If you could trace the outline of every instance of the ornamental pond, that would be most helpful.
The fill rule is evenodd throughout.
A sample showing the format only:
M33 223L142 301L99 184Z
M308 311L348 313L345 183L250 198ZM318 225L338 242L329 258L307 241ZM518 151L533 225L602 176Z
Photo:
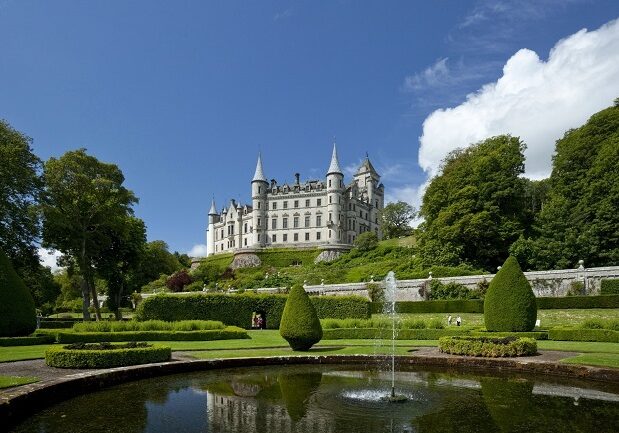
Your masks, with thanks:
M241 432L245 433L314 432L320 433L389 432L619 432L619 385L546 376L455 371L409 366L400 368L395 377L398 393L408 397L404 403L390 403L383 399L391 390L391 372L361 365L287 365L216 370L167 376L130 382L71 399L43 410L15 427L12 432L68 433L79 432L159 433L164 432Z

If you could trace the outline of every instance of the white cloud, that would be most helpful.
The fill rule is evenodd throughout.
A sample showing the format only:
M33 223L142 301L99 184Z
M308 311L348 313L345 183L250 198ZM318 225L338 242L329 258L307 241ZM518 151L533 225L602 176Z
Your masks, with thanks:
M191 257L206 257L207 253L207 246L204 244L197 244L192 247L192 249L186 254Z
M406 77L403 86L405 91L415 91L430 87L436 87L450 80L450 72L447 64L448 58L443 58L438 60L432 65L428 67L422 72Z
M53 273L64 268L57 266L57 260L62 254L58 251L54 250L50 250L42 248L38 248L38 254L40 259L40 263L44 266L49 267Z
M551 158L556 140L568 129L580 126L594 113L610 105L619 94L619 20L614 20L594 31L582 30L558 42L551 51L547 61L541 60L535 52L522 48L508 60L503 69L503 74L497 81L485 85L475 93L468 95L465 102L453 108L436 110L425 119L420 140L419 164L430 177L437 173L441 162L448 152L495 135L508 133L522 138L528 147L526 153L526 174L534 179L548 176L551 169Z

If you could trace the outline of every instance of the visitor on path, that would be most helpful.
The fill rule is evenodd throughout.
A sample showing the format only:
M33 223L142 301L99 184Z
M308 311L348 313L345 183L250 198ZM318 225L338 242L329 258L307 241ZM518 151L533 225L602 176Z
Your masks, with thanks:
M259 317L258 315L254 313L252 319L252 328L254 329L258 329L259 327Z
M462 320L460 316L459 315L456 319L456 324L458 327L461 326L461 322Z
M257 315L257 325L258 329L263 329L264 327L264 321L261 315Z
M449 315L447 320L448 322L448 326L451 326L452 318L452 317L453 316Z

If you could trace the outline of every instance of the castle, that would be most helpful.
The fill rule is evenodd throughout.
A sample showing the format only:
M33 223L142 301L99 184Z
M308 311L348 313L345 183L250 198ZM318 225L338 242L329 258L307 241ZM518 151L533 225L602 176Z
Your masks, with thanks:
M304 248L317 248L334 251L350 249L359 234L369 231L375 232L380 240L382 236L379 212L384 206L384 187L378 174L367 156L349 184L345 184L334 143L330 164L324 180L311 180L301 183L299 173L295 175L295 183L279 185L276 180L267 181L264 173L261 156L259 154L254 176L251 182L252 205L242 205L233 201L219 213L213 200L208 216L207 243L207 255L229 252L241 253L245 250L252 251L273 247Z

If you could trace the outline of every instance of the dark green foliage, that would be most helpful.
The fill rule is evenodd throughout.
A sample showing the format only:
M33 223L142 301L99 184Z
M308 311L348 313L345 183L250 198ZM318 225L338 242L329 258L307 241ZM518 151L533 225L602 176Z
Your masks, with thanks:
M385 328L336 328L332 329L325 329L323 332L323 340L350 339L386 339L391 340L392 336L392 330ZM470 329L453 327L445 329L402 329L397 332L396 337L397 340L435 340L443 336L465 335L470 333Z
M470 334L471 336L480 337L490 338L503 337L524 337L533 339L538 340L549 340L548 331L541 331L519 332L491 332L480 330L473 330Z
M380 213L380 217L382 222L382 226L383 238L388 239L395 238L403 236L407 236L411 234L413 230L409 223L415 218L416 214L415 208L403 201L397 201L399 202L387 204Z
M457 355L491 357L505 357L530 356L537 353L537 344L535 340L528 338L518 338L513 336L505 337L484 337L462 336L457 336L453 337L443 337L439 338L439 351Z
M581 324L580 328L587 329L609 329L619 331L619 320L612 320L592 319L588 319Z
M510 256L503 265L491 282L484 301L484 320L487 331L530 331L534 328L537 316L537 306L534 294L516 259Z
M0 337L26 336L32 333L36 328L36 314L34 302L28 289L15 271L10 261L3 251L0 249Z
M374 249L378 246L378 237L374 232L368 231L357 236L354 242L355 247L361 252L366 252L370 251Z
M430 284L429 300L447 300L470 299L476 295L464 285L453 282L451 282L444 284L439 280L433 279Z
M323 333L319 318L314 305L302 286L298 285L292 287L284 308L279 330L280 334L289 344L294 351L306 351L321 340Z
M554 328L549 330L549 340L566 341L589 341L606 342L619 343L619 331L608 329L592 329L570 328Z
M0 337L0 347L13 346L25 346L46 344L50 344L55 342L55 337L51 335L36 335L38 336L18 337Z
M282 398L289 416L293 422L297 422L305 416L311 396L317 391L320 386L322 377L322 373L318 372L312 372L308 373L279 375L278 380Z
M396 311L399 313L483 313L483 300L438 300L436 301L406 301L396 302ZM384 309L383 303L371 303L372 313L382 313Z
M601 295L599 296L580 296L558 297L542 297L536 298L538 309L580 309L605 308L619 308L619 295Z
M45 329L57 329L72 328L73 326L76 322L75 321L49 320L41 320L40 324L40 328Z
M366 283L366 288L371 302L376 303L383 303L385 300L385 289L378 283Z
M108 368L150 363L170 361L171 355L171 351L170 347L153 345L149 347L141 347L104 350L78 349L69 349L59 346L48 348L45 354L46 364L53 367L66 368Z
M249 329L251 325L252 313L261 312L266 319L267 329L278 329L287 297L286 295L261 295L250 293L236 295L214 294L208 294L195 294L179 296L167 295L159 295L147 298L143 300L136 311L136 319L141 320L163 320L167 321L190 320L216 320L227 324ZM320 318L368 318L370 314L368 301L363 298L354 296L336 297L311 297Z
M220 330L182 331L142 331L108 332L59 332L56 337L60 343L86 342L121 341L207 341L237 339L246 339L250 338L245 330L237 327L227 327Z
M190 331L205 330L224 329L225 325L219 321L190 320L169 322L157 320L141 321L111 321L85 322L77 323L73 326L73 330L77 332L113 332L136 331Z
M529 218L524 205L525 181L520 177L524 171L524 144L516 137L503 135L490 138L464 149L453 151L443 162L441 173L432 179L424 196L420 214L426 221L421 225L420 250L425 264L457 265L463 262L492 271L507 258L509 246L524 232Z
M601 295L619 295L619 279L603 279L601 282L601 292L600 290Z

